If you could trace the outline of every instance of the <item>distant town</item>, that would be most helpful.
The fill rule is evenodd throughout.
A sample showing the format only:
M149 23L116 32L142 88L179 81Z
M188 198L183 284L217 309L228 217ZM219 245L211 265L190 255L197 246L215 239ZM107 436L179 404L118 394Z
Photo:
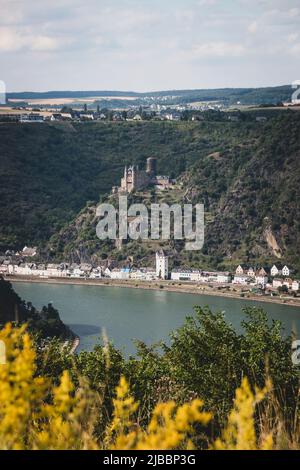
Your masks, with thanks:
M38 123L49 122L121 122L160 121L200 121L205 120L204 112L214 112L219 114L228 110L224 118L230 121L236 122L240 120L238 105L236 109L232 109L220 102L211 101L213 102L201 102L194 104L168 105L157 104L138 106L131 106L125 109L113 108L102 108L98 105L95 109L90 108L85 103L80 109L67 106L56 109L51 107L47 108L27 106L10 106L0 107L0 122ZM261 109L257 112L256 116L251 118L259 122L263 122L268 119Z
M201 94L192 91L188 93L181 92L177 95L168 94L159 96L151 96L151 95L135 97L130 94L119 96L104 96L95 97L81 96L80 92L72 98L66 97L49 97L52 93L46 93L44 98L37 99L33 93L33 99L10 98L4 105L0 105L0 122L40 123L45 122L80 122L107 121L111 122L138 121L201 121L206 119L205 113L211 113L230 121L239 121L241 117L241 111L255 110L254 116L247 113L247 119L263 122L269 118L265 111L272 109L299 109L300 99L290 101L277 99L276 90L272 96L266 95L266 100L261 101L262 97L256 102L239 101L235 94L227 96L225 90L220 96L220 90L214 90L204 94L201 100ZM283 94L279 93L277 98L289 96L290 90ZM208 97L216 95L216 99ZM267 93L262 88L261 93Z
M26 107L22 112L4 112L0 113L0 122L38 123L55 122L127 122L156 121L170 121L174 122L183 121L201 121L206 120L202 112L207 110L222 111L221 106L215 105L206 105L196 110L201 112L192 114L192 108L174 110L170 109L155 111L144 109L136 111L108 111L106 110L97 112L91 111L86 111L82 112L78 111L66 112L43 113L34 111L26 111ZM226 119L233 122L238 122L240 119L239 115L234 115L234 111L229 113ZM267 116L263 115L255 116L256 122L262 122L267 121Z
M169 270L169 255L162 250L157 251L155 258L155 267L143 267L125 266L121 268L115 266L113 262L107 262L103 265L93 266L92 264L60 263L61 264L31 262L30 258L36 256L37 252L36 248L24 247L23 251L15 253L8 252L0 258L0 275L8 278L13 277L40 279L70 279L97 280L140 281L146 281L150 282L160 280L164 281L168 280L180 283L191 283L197 285L209 285L213 287L226 288L232 287L247 288L250 292L258 294L267 293L274 296L274 292L281 293L290 293L298 295L300 287L300 280L294 278L292 269L285 265L274 264L271 268L261 267L257 268L241 265L237 266L234 272L220 272L181 268Z

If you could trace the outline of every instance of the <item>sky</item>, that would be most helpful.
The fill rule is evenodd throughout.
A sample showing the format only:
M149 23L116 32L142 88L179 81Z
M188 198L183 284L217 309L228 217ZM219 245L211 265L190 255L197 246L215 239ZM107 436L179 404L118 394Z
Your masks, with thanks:
M0 80L5 81L7 91L85 90L122 90L145 91L180 89L271 86L291 83L300 78L300 0L77 0L0 0Z

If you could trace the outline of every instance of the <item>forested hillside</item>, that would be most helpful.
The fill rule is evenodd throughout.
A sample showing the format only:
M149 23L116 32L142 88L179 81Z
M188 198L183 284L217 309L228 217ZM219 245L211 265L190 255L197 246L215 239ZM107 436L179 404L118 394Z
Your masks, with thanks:
M100 198L106 199L112 185L119 184L125 163L137 163L143 168L147 157L154 156L158 159L158 172L177 178L183 191L166 193L160 199L168 201L204 202L206 213L206 242L202 253L185 253L176 244L167 248L172 249L175 263L180 261L193 266L203 265L221 267L243 261L272 262L280 257L297 267L300 249L299 231L300 133L300 115L296 112L283 112L263 123L241 118L238 122L210 120L199 122L87 123L69 124L0 125L0 189L1 205L0 250L35 244L50 247L52 259L60 259L66 256L88 259L93 255L100 258L108 253L113 256L112 247L96 240L94 226L94 207ZM122 253L114 253L122 261L133 252L139 259L152 256L154 247L128 244ZM90 209L83 210L89 200Z
M246 124L209 122L201 124L180 122L176 123L157 123L118 123L40 124L0 124L0 189L1 207L0 250L6 248L21 248L26 244L43 243L49 239L50 235L69 222L85 205L87 201L98 201L100 196L110 192L112 185L119 184L125 163L138 163L142 168L148 156L156 156L158 160L158 171L174 177L189 169L193 163L210 152L223 149L249 138L256 138L262 131L261 125L252 123Z
M23 301L16 293L9 282L0 277L0 329L8 322L15 322L19 325L26 323L29 331L36 334L43 339L56 337L55 338L72 340L75 336L71 330L61 321L58 311L50 304L46 307L45 305L40 312L29 302Z

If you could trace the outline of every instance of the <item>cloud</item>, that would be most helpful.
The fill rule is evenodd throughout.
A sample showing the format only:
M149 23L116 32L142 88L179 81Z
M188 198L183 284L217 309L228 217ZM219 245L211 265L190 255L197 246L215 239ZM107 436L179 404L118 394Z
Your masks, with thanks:
M42 35L35 35L20 31L13 28L6 27L2 27L0 30L0 52L14 52L22 50L41 51L51 51L55 50L59 48L59 41L55 38Z
M291 55L299 58L300 52L300 43L295 43L297 44L294 44L290 47L288 49L288 53Z
M217 57L240 57L246 53L246 49L243 45L239 44L230 43L222 42L212 42L208 43L200 44L193 46L192 51L193 57L197 58L212 57L210 58Z
M28 88L51 89L82 88L157 89L168 86L199 87L212 86L212 76L215 85L225 83L238 85L257 83L289 82L297 76L297 55L299 51L299 31L300 21L299 0L229 0L225 2L218 0L62 0L0 0L0 50L1 70L10 88L25 88L24 80L28 80ZM28 70L25 78L18 73L22 65ZM51 73L47 73L47 66L51 68Z
M34 51L52 51L57 50L60 46L60 45L59 41L55 38L44 36L35 36L30 38L30 43L29 47Z
M298 17L299 17L300 13L300 12L299 8L293 8L288 11L288 15L293 18Z
M299 35L298 33L292 33L288 35L287 39L289 43L293 43L294 42L298 39Z
M218 0L198 0L198 5L201 6L212 6L216 4Z
M255 33L257 32L258 28L258 23L257 21L253 21L253 22L249 24L248 29L249 32L254 34Z

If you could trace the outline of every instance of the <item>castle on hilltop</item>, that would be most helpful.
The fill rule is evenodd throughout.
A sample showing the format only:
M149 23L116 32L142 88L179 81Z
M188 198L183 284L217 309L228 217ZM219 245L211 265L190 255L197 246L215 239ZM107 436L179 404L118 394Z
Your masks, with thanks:
M146 170L140 170L138 165L125 166L123 179L122 177L120 187L113 187L112 190L113 194L120 193L130 193L136 190L141 190L150 186L154 186L156 189L163 190L168 188L172 186L175 182L174 180L171 180L169 176L161 175L156 175L156 166L157 162L156 158L151 157L147 159Z

